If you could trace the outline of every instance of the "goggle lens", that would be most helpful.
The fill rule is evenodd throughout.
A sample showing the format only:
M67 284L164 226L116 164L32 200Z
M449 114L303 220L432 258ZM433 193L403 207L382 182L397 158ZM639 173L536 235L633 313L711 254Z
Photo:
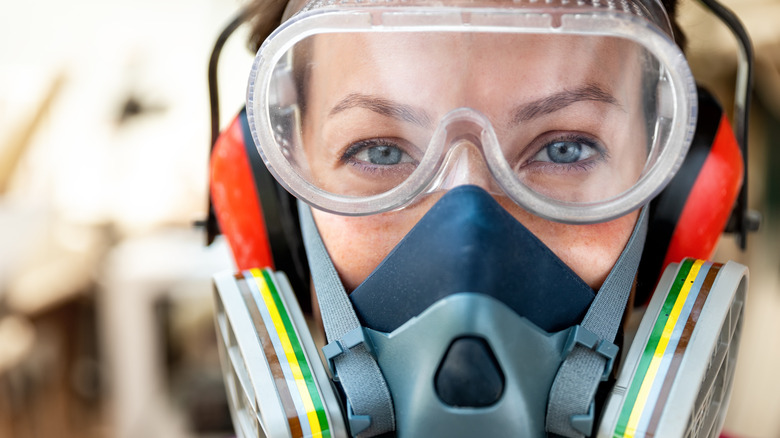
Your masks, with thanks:
M266 163L287 188L318 208L345 214L368 214L400 208L431 192L449 187L454 180L449 171L484 173L511 198L533 212L552 219L569 222L595 222L624 214L654 195L671 176L687 146L695 111L692 107L690 71L670 68L669 55L628 36L581 32L546 32L501 28L411 28L400 31L377 28L340 30L324 28L287 42L284 50L255 66L266 73L250 86L251 120ZM470 165L451 165L454 156L469 157ZM466 147L470 153L456 152Z

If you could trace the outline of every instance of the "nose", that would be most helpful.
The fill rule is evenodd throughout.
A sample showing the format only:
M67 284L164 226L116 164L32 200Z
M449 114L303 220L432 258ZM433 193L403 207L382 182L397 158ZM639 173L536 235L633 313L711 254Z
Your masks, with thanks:
M474 141L467 139L462 139L456 141L450 148L441 167L440 173L437 178L438 182L438 189L447 190L463 185L475 185L490 193L494 193L498 188L481 150Z
M451 111L443 117L435 133L431 142L443 151L441 161L436 174L428 188L427 192L444 191L463 185L475 185L495 196L505 196L502 189L491 171L485 148L498 149L498 141L492 128L490 120L486 116L473 108L463 107Z

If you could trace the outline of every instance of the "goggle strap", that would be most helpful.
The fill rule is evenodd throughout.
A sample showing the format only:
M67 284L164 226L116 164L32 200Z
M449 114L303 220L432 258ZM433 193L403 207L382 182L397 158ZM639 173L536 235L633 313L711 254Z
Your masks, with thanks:
M334 379L341 383L347 398L347 412L352 436L366 437L378 435L395 430L394 410L389 389L376 360L362 336L362 327L314 222L310 207L299 200L298 205L302 235L315 288L328 344L322 350L331 366Z
M639 264L647 233L647 209L643 207L633 232L621 255L594 299L579 328L585 329L586 333L593 335L596 339L590 346L578 341L561 365L550 390L546 422L546 431L569 438L590 436L595 422L592 404L599 384L605 376L605 368L611 365L611 355L617 354L611 347L621 323Z

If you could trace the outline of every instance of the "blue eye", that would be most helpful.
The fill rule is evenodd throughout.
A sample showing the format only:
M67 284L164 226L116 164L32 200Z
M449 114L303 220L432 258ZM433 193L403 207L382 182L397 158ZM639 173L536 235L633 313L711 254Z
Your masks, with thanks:
M566 139L562 140L556 140L549 143L545 146L533 157L532 161L541 162L547 162L557 164L571 164L585 161L602 154L599 148L591 142L577 139L570 140Z
M583 145L574 142L564 141L549 144L545 149L547 155L552 162L559 163L572 163L580 160L583 155ZM590 151L586 146L585 155Z
M407 163L413 163L415 160L401 148L389 141L381 139L377 140L372 139L358 142L350 147L343 155L342 160L377 166L392 166Z
M365 155L369 158L365 161L378 165L394 165L400 163L403 157L403 152L398 148L390 146L376 146L365 149L362 153L357 154L358 156Z

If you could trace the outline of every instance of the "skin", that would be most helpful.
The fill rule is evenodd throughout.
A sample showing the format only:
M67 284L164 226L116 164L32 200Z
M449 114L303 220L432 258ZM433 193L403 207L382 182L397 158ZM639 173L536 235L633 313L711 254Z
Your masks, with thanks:
M479 35L384 38L353 35L321 37L312 44L303 134L304 152L311 168L311 177L328 191L365 196L378 175L397 184L415 168L441 118L454 108L471 107L487 117L510 164L524 177L526 184L547 194L572 201L594 199L632 185L643 169L645 137L639 90L640 64L632 47L612 41L524 36L510 38ZM488 190L499 203L542 241L591 287L598 290L622 251L636 223L636 212L606 223L587 225L561 224L533 215L509 199L495 182L485 162L477 132L446 144L456 152L445 166L449 171L445 186L399 210L362 217L346 217L313 209L314 218L327 248L348 292L357 287L439 198L443 190L462 184L475 184ZM587 166L559 166L537 158L548 142L585 134L603 147L587 161ZM391 170L365 165L365 155L347 153L358 141L375 138L400 146L405 152L404 161ZM544 191L554 181L558 191Z

